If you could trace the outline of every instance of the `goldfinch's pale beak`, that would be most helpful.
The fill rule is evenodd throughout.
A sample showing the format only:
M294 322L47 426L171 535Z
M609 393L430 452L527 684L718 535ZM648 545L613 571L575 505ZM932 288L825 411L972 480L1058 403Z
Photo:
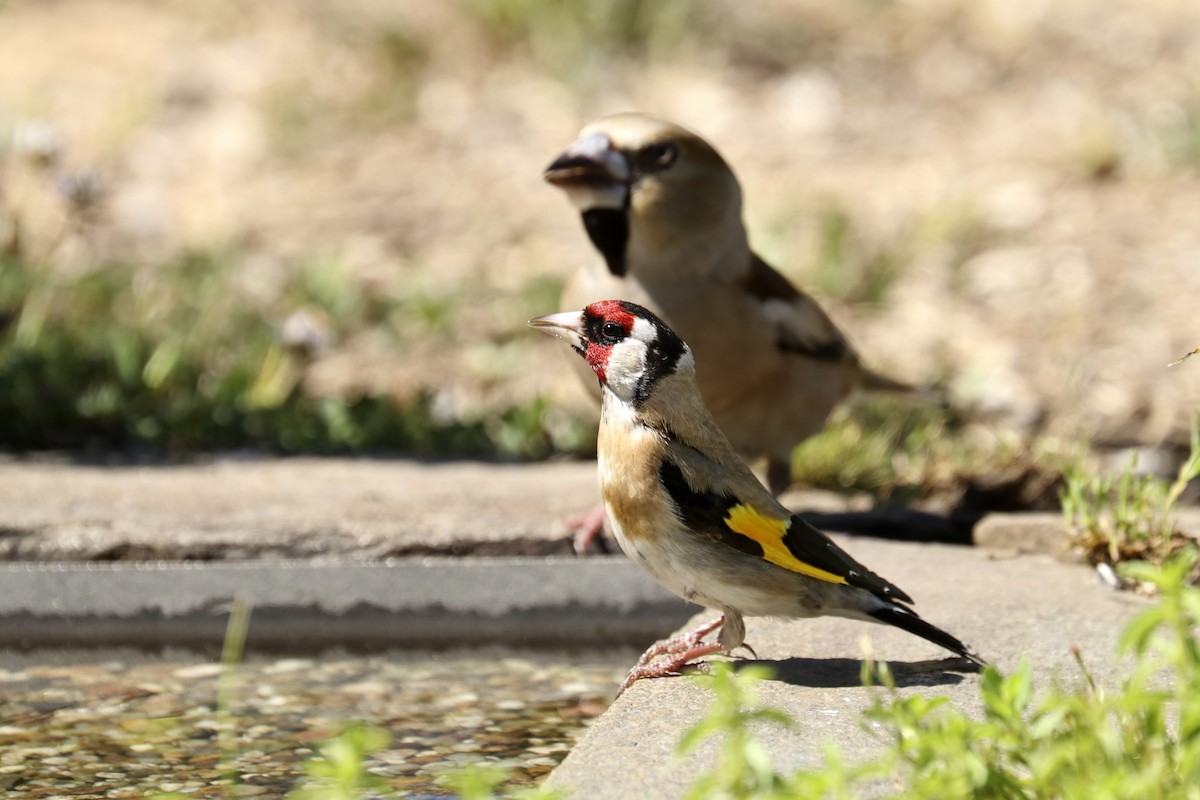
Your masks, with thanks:
M547 315L530 320L527 325L550 335L563 340L579 351L585 349L586 343L584 332L584 321L582 312L563 312L555 314Z
M623 208L631 175L629 164L623 153L614 147L607 135L595 133L576 140L546 168L543 179L567 193L573 203L581 210L597 208Z

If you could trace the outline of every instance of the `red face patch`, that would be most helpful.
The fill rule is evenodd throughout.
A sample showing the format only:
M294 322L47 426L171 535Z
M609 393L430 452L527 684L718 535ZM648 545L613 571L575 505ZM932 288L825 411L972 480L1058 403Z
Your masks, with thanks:
M588 344L583 356L601 382L606 382L606 369L609 357L616 341L604 335L603 330L606 324L613 323L620 325L627 337L632 331L635 319L634 315L627 311L623 303L617 300L606 300L591 304L584 311Z
M598 318L605 322L616 322L622 326L627 334L632 332L635 319L634 315L627 310L623 302L619 300L606 300L593 303L585 309L585 314L590 318Z
M595 373L601 382L606 382L606 367L608 359L612 349L612 345L603 345L595 343L589 343L584 354L584 358Z

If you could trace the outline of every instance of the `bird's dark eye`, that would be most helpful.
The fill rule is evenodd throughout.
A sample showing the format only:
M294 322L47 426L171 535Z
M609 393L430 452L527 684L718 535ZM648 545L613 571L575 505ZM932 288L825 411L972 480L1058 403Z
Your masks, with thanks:
M677 146L672 142L659 142L648 145L637 152L635 156L635 166L637 171L645 173L663 170L669 167L677 160L679 153Z
M615 342L619 341L625 337L625 330L623 326L616 322L610 321L604 323L601 329L601 334L604 339Z

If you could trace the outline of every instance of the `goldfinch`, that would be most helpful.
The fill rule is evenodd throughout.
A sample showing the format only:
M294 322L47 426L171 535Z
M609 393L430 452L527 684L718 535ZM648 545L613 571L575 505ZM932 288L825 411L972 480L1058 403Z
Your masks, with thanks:
M784 508L756 478L709 412L697 386L696 365L691 348L652 311L628 301L608 300L590 304L581 312L567 312L535 318L528 324L571 344L597 378L603 398L598 443L600 488L609 523L624 553L666 588L685 599L724 612L716 621L649 648L626 678L621 691L640 678L676 673L689 660L711 654L729 652L744 644L743 614L791 618L833 615L893 625L931 641L976 664L985 663L956 638L919 618L907 605L913 601L906 593L855 561L824 534ZM716 641L702 642L704 636L720 627Z
M906 390L910 387L870 371L819 305L751 251L743 223L741 191L737 178L716 150L702 138L678 125L640 113L622 113L595 120L545 169L544 180L564 190L581 215L587 233L604 261L585 265L569 279L562 294L562 306L576 308L609 297L621 297L652 309L691 344L695 354L697 379L702 397L735 448L749 459L767 459L767 483L775 495L789 486L791 452L798 443L820 430L834 406L856 388Z

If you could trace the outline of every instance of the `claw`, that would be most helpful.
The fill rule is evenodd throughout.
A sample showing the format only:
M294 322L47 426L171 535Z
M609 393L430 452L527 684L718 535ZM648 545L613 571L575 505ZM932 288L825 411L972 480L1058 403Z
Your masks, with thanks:
M645 651L622 683L616 695L618 697L637 680L678 674L682 667L693 659L721 652L729 648L719 641L706 643L702 642L703 637L723 626L726 618L721 616L692 630L671 638L657 642ZM669 658L656 661L664 655Z
M739 647L734 649L743 649L749 652L751 658L756 660L759 658L756 652L751 645L743 642Z

